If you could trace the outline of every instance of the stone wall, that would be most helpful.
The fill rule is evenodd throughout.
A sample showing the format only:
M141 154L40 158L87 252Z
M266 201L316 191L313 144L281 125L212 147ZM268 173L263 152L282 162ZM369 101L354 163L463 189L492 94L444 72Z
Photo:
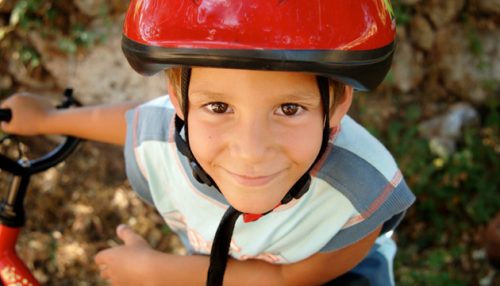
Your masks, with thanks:
M500 0L401 0L392 2L397 12L398 26L398 46L391 75L379 92L389 92L424 98L429 102L442 103L446 106L455 102L464 101L476 106L482 105L499 92L500 72ZM153 78L145 79L134 74L125 61L120 49L121 14L125 11L128 1L118 0L109 1L97 0L74 0L71 8L74 13L85 19L89 29L107 34L107 40L71 56L57 51L54 38L44 36L37 29L29 32L15 31L16 37L27 41L41 54L43 70L50 76L40 76L41 71L30 71L15 62L16 54L15 45L10 45L8 37L1 41L0 54L6 62L8 68L1 68L0 89L7 89L13 86L22 86L33 89L61 89L69 84L73 85L84 101L92 102L151 97L165 92L165 84L162 78ZM10 12L15 1L0 1L0 28L0 38L2 38L2 30L8 30ZM103 22L103 14L108 14Z
M399 45L393 68L394 78L393 86L403 93L419 94L429 100L457 101L462 100L478 105L484 104L491 97L499 94L500 70L500 31L498 27L500 20L500 0L477 0L473 1L457 0L446 1L434 0L400 0L400 13L407 13L409 18L400 23L398 32L399 40Z

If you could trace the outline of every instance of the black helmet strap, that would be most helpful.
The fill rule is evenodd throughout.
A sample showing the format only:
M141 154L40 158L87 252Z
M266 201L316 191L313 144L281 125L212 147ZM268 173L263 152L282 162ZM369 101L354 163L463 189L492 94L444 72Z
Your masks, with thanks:
M226 211L217 229L212 246L210 258L210 264L207 279L207 285L222 285L224 274L226 268L230 243L236 221L242 213L230 206ZM191 68L182 66L181 81L182 111L184 116L184 120L177 116L175 119L175 140L177 147L181 153L188 158L195 179L201 183L210 186L214 186L220 193L220 191L213 179L205 172L194 156L189 146L188 121L189 102L188 91L191 74ZM318 154L314 162L304 175L297 181L281 200L281 204L286 204L294 198L298 199L304 195L309 189L311 182L310 171L326 150L331 129L329 125L330 98L329 91L329 83L327 78L319 76L317 78L318 86L322 101L323 110L325 115L322 143ZM181 133L184 127L184 132L185 140L182 138ZM267 212L261 215L266 215L273 210Z

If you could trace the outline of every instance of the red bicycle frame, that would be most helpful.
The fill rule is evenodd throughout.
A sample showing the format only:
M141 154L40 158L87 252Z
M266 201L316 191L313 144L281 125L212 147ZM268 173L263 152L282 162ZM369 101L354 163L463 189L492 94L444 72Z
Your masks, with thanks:
M5 286L24 285L40 285L23 262L17 255L15 248L16 242L21 229L20 227L11 227L4 225L0 225L0 280Z

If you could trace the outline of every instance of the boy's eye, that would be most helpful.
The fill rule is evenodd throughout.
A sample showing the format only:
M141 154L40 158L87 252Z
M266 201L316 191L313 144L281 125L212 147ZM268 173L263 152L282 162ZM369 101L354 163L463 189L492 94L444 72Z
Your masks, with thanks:
M282 104L278 113L288 116L292 116L295 115L300 112L302 108L300 105L291 103L286 103L288 104Z
M229 107L227 104L220 102L216 102L214 103L210 103L206 105L209 110L214 113L224 113L228 111Z

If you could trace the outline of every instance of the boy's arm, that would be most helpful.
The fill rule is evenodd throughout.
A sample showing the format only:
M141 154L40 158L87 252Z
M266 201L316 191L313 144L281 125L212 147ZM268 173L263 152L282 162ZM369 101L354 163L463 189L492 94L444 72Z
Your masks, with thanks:
M56 111L47 118L47 126L51 128L45 131L45 134L61 134L73 136L90 140L119 145L124 145L126 136L126 122L125 115L126 111L140 104L140 102L127 102L117 104L83 107Z
M91 106L85 107L65 109L57 109L46 99L42 97L30 94L18 94L9 98L2 104L1 108L8 108L12 109L12 119L9 123L3 122L1 127L5 132L22 135L40 135L57 134L73 136L90 140L114 144L123 145L125 141L126 128L125 113L128 109L132 108L141 103L137 102L131 102L108 105Z
M333 252L316 254L302 261L293 264L281 265L271 264L263 261L255 260L240 261L231 259L228 265L224 279L224 285L321 285L347 272L353 268L366 256L373 245L380 232L380 228L361 240L345 248Z
M140 285L205 285L209 262L209 256L180 256L163 253L152 250L142 238L128 228L117 230L119 237L126 243L122 246L105 250L96 256L96 263L102 267L102 275L111 280L113 285L137 285L140 281ZM327 282L347 272L360 262L366 255L373 245L380 232L379 228L361 240L343 249L333 252L316 254L302 261L286 265L271 264L260 260L253 260L241 261L230 259L228 265L224 279L224 285L319 285Z

